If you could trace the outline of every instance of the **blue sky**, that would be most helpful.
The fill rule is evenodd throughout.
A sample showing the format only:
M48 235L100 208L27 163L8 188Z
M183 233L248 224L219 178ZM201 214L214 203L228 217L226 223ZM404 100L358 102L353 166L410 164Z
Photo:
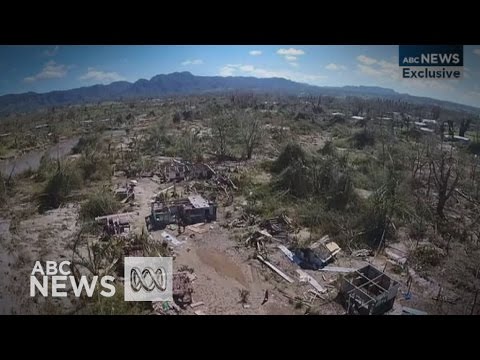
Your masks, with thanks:
M349 46L327 46L273 45L265 46L231 45L205 46L201 45L187 46L145 46L141 45L125 46L53 46L0 46L0 95L30 91L43 92L81 87L101 83L106 84L120 80L135 81L141 78L149 79L158 74L180 71L189 71L196 75L282 77L301 82L323 86L370 85L388 87L400 92L448 100L480 107L480 46L464 46L464 78L455 80L423 80L401 79L398 64L398 46L361 45Z

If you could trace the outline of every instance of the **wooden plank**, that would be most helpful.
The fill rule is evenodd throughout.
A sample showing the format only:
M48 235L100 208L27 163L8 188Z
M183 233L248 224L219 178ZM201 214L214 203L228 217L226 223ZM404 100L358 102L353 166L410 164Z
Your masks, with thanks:
M305 272L302 270L298 269L296 270L300 277L300 281L305 281L309 283L312 286L319 292L321 293L325 293L327 290L318 283L315 279Z
M218 175L216 173L216 172L210 165L206 164L204 165L211 171L214 176Z
M287 248L283 245L278 245L278 248L288 257L290 261L294 262L294 257L293 259L294 254Z
M128 194L126 198L121 201L122 204L124 204L134 195L133 191L132 193Z
M208 228L204 227L203 228L191 226L187 226L187 228L186 229L199 234L202 234L208 231Z
M258 259L263 263L268 266L268 267L279 275L288 282L291 283L292 283L295 281L272 264L269 262L263 259L263 257L259 255L257 255L257 259Z
M356 271L356 269L351 268L339 267L335 267L331 266L333 267L325 267L318 270L320 271L335 272L344 273L348 273Z
M132 215L136 215L138 213L134 212L129 212L127 213L121 213L109 215L98 217L95 218L95 222L96 221L113 218L118 218Z
M428 313L420 310L407 307L403 307L402 309L402 313L408 315L428 315Z
M193 308L204 305L204 302L200 301L200 302L193 303L189 306L192 308Z

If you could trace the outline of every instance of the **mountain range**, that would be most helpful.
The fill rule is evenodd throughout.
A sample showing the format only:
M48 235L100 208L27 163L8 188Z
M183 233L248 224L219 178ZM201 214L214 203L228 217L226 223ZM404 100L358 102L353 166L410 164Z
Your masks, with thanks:
M0 96L0 116L15 112L26 112L36 110L41 108L109 101L160 97L168 95L183 95L225 91L273 92L302 95L360 96L392 99L416 104L435 105L453 110L464 111L480 115L480 108L429 98L402 94L387 88L368 86L320 87L296 82L282 78L228 77L214 76L197 76L187 72L174 72L176 73L156 75L149 80L141 79L133 83L125 81L120 81L105 85L96 85L67 90L38 93L32 92Z

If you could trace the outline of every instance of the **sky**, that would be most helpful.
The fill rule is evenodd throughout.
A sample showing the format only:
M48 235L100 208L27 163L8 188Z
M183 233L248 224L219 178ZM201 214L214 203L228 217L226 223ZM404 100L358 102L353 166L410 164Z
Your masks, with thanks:
M224 76L282 77L299 82L322 86L340 86L351 85L382 86L413 95L430 97L480 107L480 46L464 46L464 75L462 79L434 80L401 79L398 63L398 46L358 45L326 46L274 45L262 46L234 45L150 46L140 45L90 46L68 45L34 46L0 46L0 95L32 91L41 93L50 91L69 89L122 80L133 82L139 79L149 79L156 75L189 70L193 75Z

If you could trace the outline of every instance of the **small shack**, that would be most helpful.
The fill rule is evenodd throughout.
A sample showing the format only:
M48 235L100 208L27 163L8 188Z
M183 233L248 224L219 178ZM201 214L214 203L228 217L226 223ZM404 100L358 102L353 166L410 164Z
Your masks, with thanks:
M371 315L380 315L392 309L399 287L399 283L388 276L386 274L370 265L368 265L360 269L343 277L340 284L339 297L341 301L346 309L348 314Z

